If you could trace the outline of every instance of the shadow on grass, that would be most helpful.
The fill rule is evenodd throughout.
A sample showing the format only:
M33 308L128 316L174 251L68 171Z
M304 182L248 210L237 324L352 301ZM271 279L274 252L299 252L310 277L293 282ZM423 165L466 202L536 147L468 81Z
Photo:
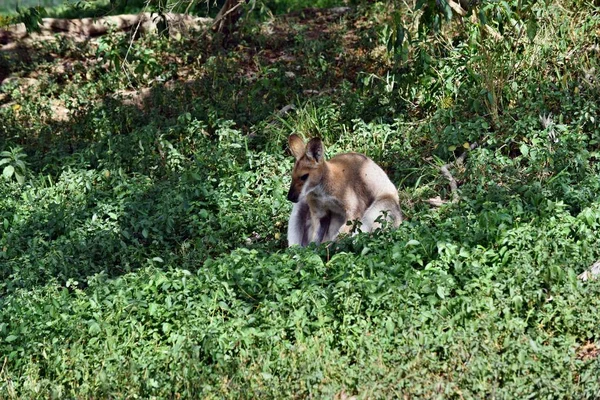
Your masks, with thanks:
M255 245L273 249L282 246L281 240L270 241L262 231L266 223L280 217L265 214L252 221L248 220L249 211L259 203L245 205L243 200L235 200L240 194L222 188L222 180L237 182L233 174L248 171L241 142L234 148L221 148L219 136L201 129L190 131L187 118L183 123L178 117L194 99L194 91L154 89L144 101L144 111L113 98L76 113L67 121L53 121L41 136L25 138L26 148L36 150L30 166L33 187L21 189L23 200L13 199L12 206L2 213L11 224L2 241L5 247L2 271L0 275L0 293L8 293L18 288L30 288L55 279L63 285L71 278L84 287L89 276L104 271L110 278L151 264L195 270L200 268L206 259L247 243L246 238L259 234L260 240L252 240ZM241 160L239 166L229 167L237 159Z

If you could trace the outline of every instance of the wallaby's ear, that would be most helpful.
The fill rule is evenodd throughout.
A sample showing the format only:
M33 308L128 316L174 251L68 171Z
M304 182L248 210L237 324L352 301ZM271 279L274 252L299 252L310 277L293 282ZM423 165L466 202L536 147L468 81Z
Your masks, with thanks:
M306 154L308 158L315 161L319 163L323 161L324 153L324 147L321 139L317 138L312 138L308 143L306 147Z
M292 154L296 159L297 160L304 156L306 148L304 141L296 134L291 134L288 139L288 143L290 150Z

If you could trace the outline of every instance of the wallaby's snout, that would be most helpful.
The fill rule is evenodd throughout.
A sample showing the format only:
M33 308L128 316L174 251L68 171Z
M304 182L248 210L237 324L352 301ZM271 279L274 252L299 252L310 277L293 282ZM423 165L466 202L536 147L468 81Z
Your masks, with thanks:
M299 194L301 194L296 190L295 189L293 185L292 185L289 190L287 195L287 199L291 202L293 203L297 203L299 198Z

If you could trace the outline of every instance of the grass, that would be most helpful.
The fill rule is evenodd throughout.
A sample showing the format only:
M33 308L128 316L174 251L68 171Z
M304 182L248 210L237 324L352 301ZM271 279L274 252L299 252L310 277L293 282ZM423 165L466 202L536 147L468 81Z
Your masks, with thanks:
M550 3L536 6L539 29L534 39L506 30L503 42L482 36L472 20L447 24L437 36L412 33L410 46L389 44L396 21L382 3L358 6L345 14L312 10L274 17L260 10L231 37L190 35L177 40L148 36L133 42L117 33L78 45L66 39L32 45L35 51L0 54L0 63L12 78L0 87L0 153L0 168L13 167L13 173L0 177L0 393L2 398L271 398L294 397L345 398L599 398L600 282L578 280L576 276L600 258L598 85L588 72L598 68L596 34L599 15L591 5ZM396 230L346 238L331 246L286 249L286 228L291 205L285 198L293 159L286 152L286 138L291 132L324 138L328 155L344 151L362 151L377 161L397 184L406 221ZM448 183L438 170L475 141L479 145L452 172L460 184L460 201L434 209L425 201L433 197L450 198Z

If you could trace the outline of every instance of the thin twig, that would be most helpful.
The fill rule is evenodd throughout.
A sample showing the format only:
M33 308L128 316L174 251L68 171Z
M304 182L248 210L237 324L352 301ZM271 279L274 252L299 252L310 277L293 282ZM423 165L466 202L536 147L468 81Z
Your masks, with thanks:
M243 2L242 1L238 1L238 3L228 10L222 15L217 15L213 23L213 28L215 28L216 26L217 31L222 31L223 27L221 24L225 19L227 17L236 10L237 13L237 9L242 6Z
M450 168L454 166L462 165L467 155L468 151L464 151L453 163L448 163L439 168L443 176L449 181L452 197L452 202L457 203L460 199L458 192L458 184L456 180L450 172ZM479 145L476 143L472 143L469 148L469 151L474 150Z
M139 18L138 23L136 26L133 34L130 41L129 46L124 57L124 58L123 68L125 72L125 65L127 62L127 58L133 45L134 40L141 25L144 18ZM147 0L142 11L143 13L147 10L151 0Z
M3 372L7 362L8 357L5 357L4 360L4 362L1 369L0 370L0 376L1 376Z

